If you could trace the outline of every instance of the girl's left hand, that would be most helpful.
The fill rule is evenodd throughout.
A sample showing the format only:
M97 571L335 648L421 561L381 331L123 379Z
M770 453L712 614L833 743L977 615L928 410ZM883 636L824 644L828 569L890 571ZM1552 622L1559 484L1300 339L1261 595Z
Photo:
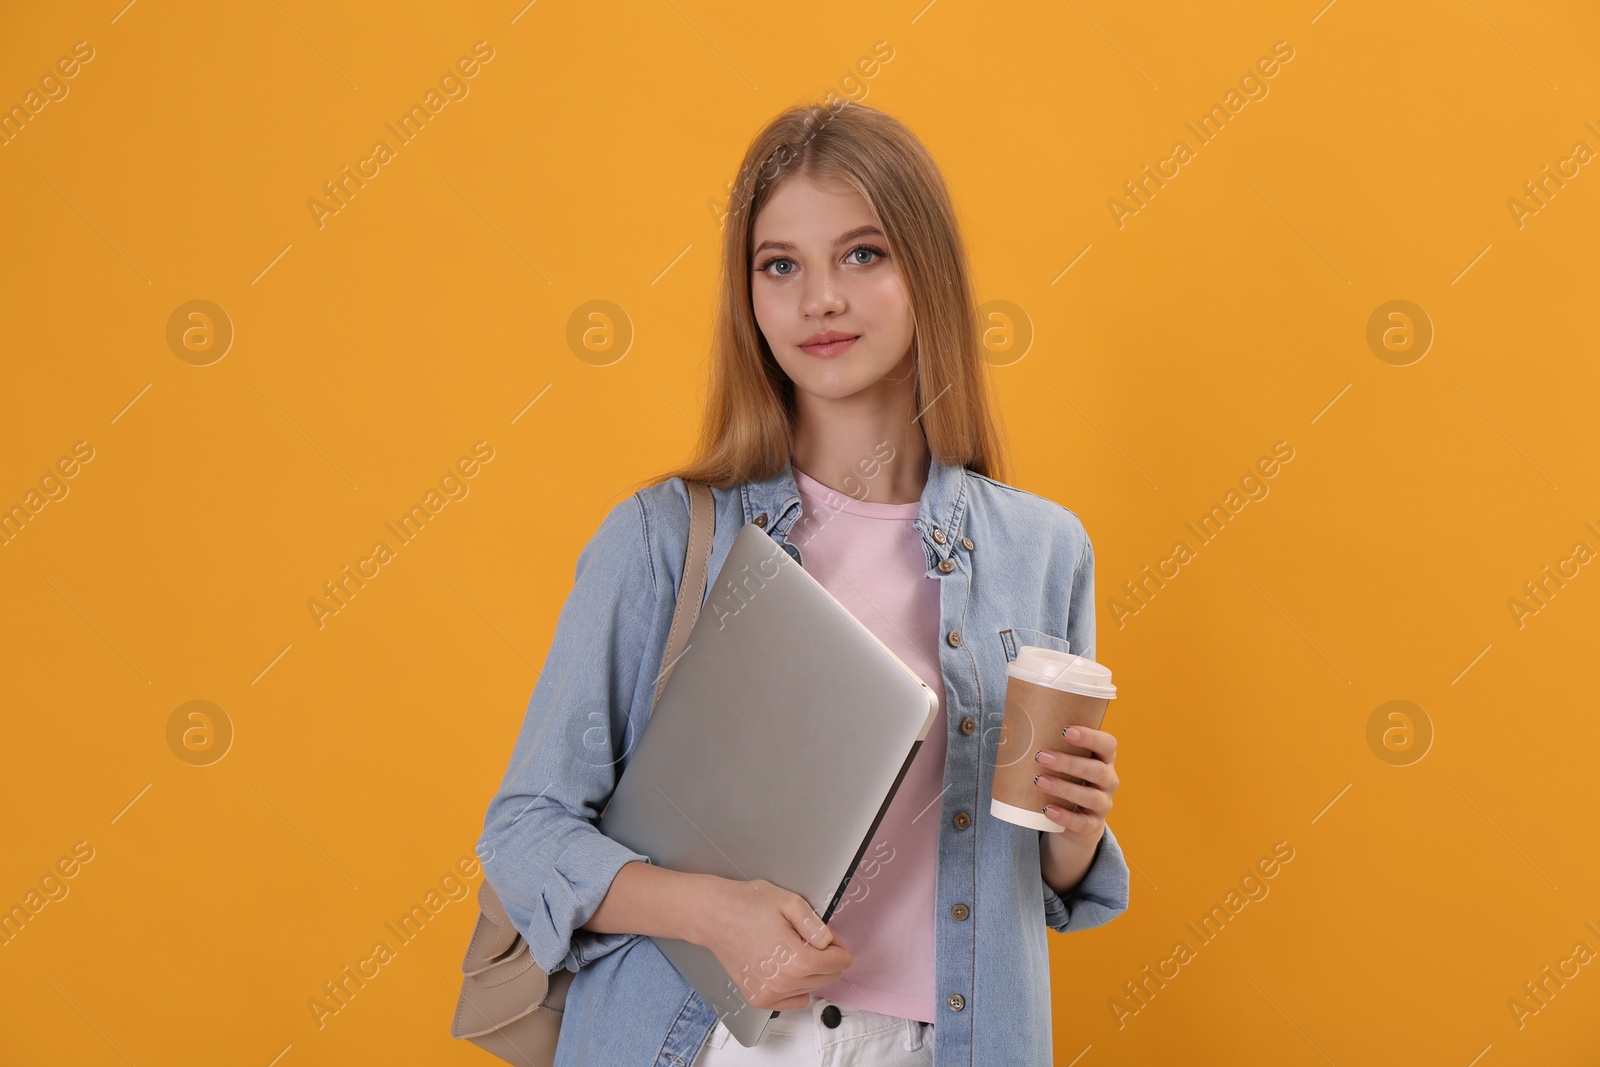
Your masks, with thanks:
M1034 757L1042 768L1036 781L1037 788L1058 799L1044 808L1046 816L1065 827L1066 832L1075 833L1091 841L1098 840L1105 831L1106 817L1112 806L1112 797L1120 783L1113 764L1117 745L1115 737L1106 731L1074 726L1067 729L1065 741L1090 751L1092 756L1081 756L1058 750L1042 749Z

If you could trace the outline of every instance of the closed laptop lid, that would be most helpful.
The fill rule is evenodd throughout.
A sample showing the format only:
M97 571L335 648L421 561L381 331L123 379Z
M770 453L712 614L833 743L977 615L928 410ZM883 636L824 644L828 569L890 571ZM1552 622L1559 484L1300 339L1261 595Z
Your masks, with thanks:
M894 792L939 713L936 694L761 528L750 522L739 531L647 724L601 818L600 830L662 867L741 880L766 879L804 897L825 923L830 917ZM653 939L743 1045L755 1044L772 1012L749 1007L710 950L677 939Z

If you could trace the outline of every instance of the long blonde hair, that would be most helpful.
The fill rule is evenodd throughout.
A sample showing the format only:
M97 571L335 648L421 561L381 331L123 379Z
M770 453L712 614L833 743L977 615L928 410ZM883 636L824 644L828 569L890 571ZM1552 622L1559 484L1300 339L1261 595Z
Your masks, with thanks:
M754 219L778 188L801 176L847 183L866 199L896 258L910 297L915 325L915 405L930 452L944 465L961 465L999 481L1006 480L1002 438L990 404L987 368L979 342L976 298L967 257L949 192L933 159L915 135L893 116L859 103L843 101L836 106L797 106L780 113L749 145L733 189L723 233L720 292L711 348L710 381L696 450L688 464L644 481L641 487L676 477L724 488L776 475L793 453L794 385L777 363L755 319L751 295L752 268L751 243Z

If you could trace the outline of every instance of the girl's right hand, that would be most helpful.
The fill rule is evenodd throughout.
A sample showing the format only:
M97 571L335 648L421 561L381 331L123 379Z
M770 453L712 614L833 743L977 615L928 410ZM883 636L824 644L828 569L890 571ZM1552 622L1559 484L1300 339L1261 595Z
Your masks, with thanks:
M702 917L701 944L713 952L747 1003L754 1007L781 1010L806 1006L811 991L838 980L854 957L803 897L763 879L744 881L718 878L706 899L707 911Z

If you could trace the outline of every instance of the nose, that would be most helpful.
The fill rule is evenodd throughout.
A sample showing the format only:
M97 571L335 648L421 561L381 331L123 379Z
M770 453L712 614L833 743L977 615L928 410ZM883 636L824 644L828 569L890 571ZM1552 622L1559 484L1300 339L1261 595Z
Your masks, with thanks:
M845 303L838 279L831 271L819 271L813 270L804 282L802 298L802 311L807 317L820 319L830 314L836 314L844 310Z

